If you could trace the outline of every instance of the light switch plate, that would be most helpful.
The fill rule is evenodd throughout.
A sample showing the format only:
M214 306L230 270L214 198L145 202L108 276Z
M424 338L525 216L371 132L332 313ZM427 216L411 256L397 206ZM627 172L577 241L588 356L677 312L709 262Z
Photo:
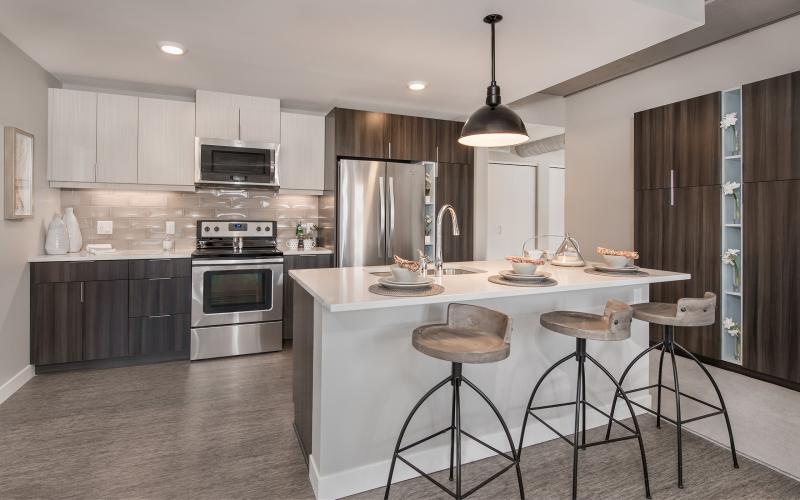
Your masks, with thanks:
M97 234L113 234L113 221L97 221L97 226L96 230Z

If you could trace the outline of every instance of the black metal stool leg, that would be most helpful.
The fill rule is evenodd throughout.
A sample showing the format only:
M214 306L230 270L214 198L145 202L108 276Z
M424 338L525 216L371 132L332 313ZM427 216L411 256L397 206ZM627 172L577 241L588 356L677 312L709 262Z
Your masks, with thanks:
M707 369L695 356L682 346L674 341L674 345L687 356L695 362L703 371L710 381L715 390L719 400L726 423L728 432L734 467L739 468L738 462L730 420L724 400L716 382Z
M456 483L456 498L461 499L461 467L462 463L461 446L461 419L460 396L461 374L461 363L454 363L454 377L455 408L456 444L456 475L455 479ZM458 373L456 377L456 365L458 368Z
M668 342L672 365L675 394L676 413L677 441L678 467L678 487L683 489L682 460L682 425L680 401L680 393L679 380L676 361L674 351L674 345L672 341L672 329L671 325L666 327L670 339Z
M658 379L657 396L656 427L659 428L661 427L661 407L662 385L662 376L664 356L666 351L666 349L664 345L662 341L661 347L661 351L659 360Z
M526 427L530 413L530 409L533 404L534 398L540 386L547 376L556 368L565 362L575 357L577 353L574 352L567 355L547 369L537 382L532 392L525 410L525 416L524 418L519 441L517 455L519 460L521 459L521 455Z
M456 405L456 392L455 385L453 382L452 397L452 409L451 418L450 441L450 457L449 476L449 480L453 481L454 454L455 438L455 427Z
M391 463L387 484L385 491L384 499L388 499L394 469L404 435L412 418L422 404L435 392L453 379L452 374L440 382L425 394L415 405L405 421L398 438L394 451Z
M640 359L651 351L663 345L663 341L653 345L644 350L631 361L624 371L619 381L619 386L621 387L626 377L630 370ZM619 397L619 391L616 391L612 403L609 421L607 426L605 439L607 440L610 438L610 434L613 421L613 417L616 405L617 399Z
M638 421L634 412L632 404L620 385L609 371L590 355L586 354L586 358L588 359L603 372L616 387L617 390L627 405L633 421L640 450L646 494L646 498L651 498L648 470L647 465L645 451Z
M581 404L582 408L581 409L582 414L581 417L582 424L581 441L581 448L586 450L586 386L585 365L581 370L581 389L582 393Z
M509 443L510 448L510 452L515 463L516 471L521 498L525 499L524 489L518 456L509 430L505 421L499 411L493 403L478 387L465 377L462 377L463 382L476 392L487 404L493 412L500 423Z
M575 414L573 443L573 466L572 489L572 499L575 500L577 496L578 453L579 448L578 437L580 426L580 421L582 402L582 383L584 379L584 367L586 356L586 339L578 338L576 342L577 347L576 352L576 356L578 367L576 386L577 386L576 393Z

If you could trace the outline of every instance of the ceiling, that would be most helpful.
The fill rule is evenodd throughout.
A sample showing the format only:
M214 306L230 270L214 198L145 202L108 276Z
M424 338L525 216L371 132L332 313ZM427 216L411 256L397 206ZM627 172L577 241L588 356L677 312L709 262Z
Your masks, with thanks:
M489 78L489 27L482 22L484 15L497 11L506 17L497 27L497 76L506 103L520 99L703 24L703 0L467 0L149 0L0 0L0 32L63 82L94 87L186 95L197 88L280 98L284 107L324 112L336 105L448 118L462 118L482 104ZM189 49L186 55L178 58L160 53L155 45L161 40L178 41ZM428 89L414 94L404 86L410 80L426 80Z

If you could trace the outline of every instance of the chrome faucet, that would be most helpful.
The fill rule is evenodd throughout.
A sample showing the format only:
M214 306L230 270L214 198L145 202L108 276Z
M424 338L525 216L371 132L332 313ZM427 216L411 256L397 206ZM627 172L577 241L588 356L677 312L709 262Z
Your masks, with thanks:
M443 218L446 211L449 211L451 217L452 227L452 236L460 236L457 215L451 204L444 204L438 213L436 224L436 239L435 243L436 247L435 270L435 276L439 277L443 276L443 270L442 241L442 228Z

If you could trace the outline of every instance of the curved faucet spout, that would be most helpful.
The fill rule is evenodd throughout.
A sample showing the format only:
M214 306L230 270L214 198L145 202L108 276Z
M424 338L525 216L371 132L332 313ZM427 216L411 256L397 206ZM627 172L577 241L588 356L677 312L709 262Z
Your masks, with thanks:
M439 277L443 276L442 236L442 225L444 216L446 212L449 212L451 219L453 236L459 236L460 234L457 215L451 204L445 204L440 209L437 216L436 227L436 242L435 275Z

